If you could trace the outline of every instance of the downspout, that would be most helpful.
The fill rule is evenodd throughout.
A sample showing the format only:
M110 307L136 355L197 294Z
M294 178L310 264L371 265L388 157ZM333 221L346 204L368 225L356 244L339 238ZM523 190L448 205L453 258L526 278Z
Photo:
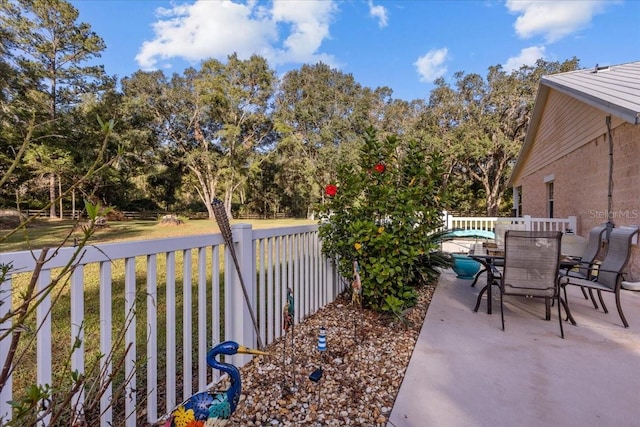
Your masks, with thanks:
M608 186L608 204L607 211L606 236L608 242L609 236L614 226L612 220L612 203L613 181L613 146L611 126L611 115L606 116L607 135L609 146L609 163Z

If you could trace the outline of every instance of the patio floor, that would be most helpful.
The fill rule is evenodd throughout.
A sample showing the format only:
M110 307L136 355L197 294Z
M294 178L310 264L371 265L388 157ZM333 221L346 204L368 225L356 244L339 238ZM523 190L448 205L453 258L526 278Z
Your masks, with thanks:
M569 287L569 304L578 326L564 322L565 340L560 338L556 306L552 307L551 321L544 321L544 303L540 300L512 297L505 297L505 331L501 331L499 297L494 291L493 314L487 315L485 300L476 314L472 310L479 290L486 281L481 277L475 289L470 287L471 281L459 279L448 269L441 276L389 420L387 427L472 426L631 426L640 426L640 292L622 291L622 305L630 327L624 328L616 310L613 294L603 294L610 313L597 312L575 286Z

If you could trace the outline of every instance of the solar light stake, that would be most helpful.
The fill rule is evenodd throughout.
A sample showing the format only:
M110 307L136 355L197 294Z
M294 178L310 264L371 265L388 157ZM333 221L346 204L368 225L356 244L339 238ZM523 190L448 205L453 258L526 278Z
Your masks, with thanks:
M293 370L293 383L292 387L288 387L287 383L283 383L283 394L286 395L296 391L296 384L295 359L294 336L294 321L295 309L293 291L291 288L287 288L287 292L285 304L283 308L283 317L282 326L285 334L283 338L283 369L286 369L286 358L287 336L287 332L291 329L291 363Z
M320 329L318 339L318 349L320 353L320 359L324 355L327 348L326 328L323 325ZM317 384L320 380L322 378L323 372L322 366L320 366L309 375L309 379L313 382ZM320 392L320 388L318 388L318 406L319 408L321 403Z
M318 340L318 349L321 353L322 355L326 350L327 346L326 331L326 330L323 325L320 329Z

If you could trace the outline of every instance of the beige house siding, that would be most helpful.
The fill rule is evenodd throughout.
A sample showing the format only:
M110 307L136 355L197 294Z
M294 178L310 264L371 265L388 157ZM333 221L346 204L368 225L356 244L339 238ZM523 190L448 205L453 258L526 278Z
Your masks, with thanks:
M606 133L605 113L598 109L581 102L569 96L552 89L549 94L535 139L535 143L527 154L525 165L522 170L520 176L526 176L533 173L548 164L570 154L585 144ZM612 118L612 127L616 127L624 122L617 118Z

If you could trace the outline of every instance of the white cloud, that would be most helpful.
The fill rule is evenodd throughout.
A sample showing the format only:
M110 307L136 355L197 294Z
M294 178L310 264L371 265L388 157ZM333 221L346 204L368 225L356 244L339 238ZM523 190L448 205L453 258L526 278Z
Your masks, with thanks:
M368 4L369 6L369 14L374 18L378 19L378 24L380 28L387 27L388 23L387 9L383 6L377 5L379 6L374 6L372 0L369 0Z
M228 0L218 1L196 0L194 3L156 10L158 20L153 24L154 40L144 41L135 59L143 70L157 69L158 63L179 57L193 63L208 58L224 59L235 51L242 60L254 54L262 55L273 65L289 62L300 63L313 63L320 61L333 65L333 57L318 52L323 40L329 37L329 29L336 7L333 1L323 0L309 0L297 3L293 8L290 1L274 0L269 8L257 5L254 0L243 3Z
M518 56L509 58L503 67L504 71L509 73L515 70L517 70L523 65L528 65L532 66L535 65L536 61L541 58L545 59L545 54L546 50L545 46L532 46L521 50Z
M603 11L606 5L614 2L607 0L578 1L574 0L506 0L506 6L509 11L519 15L514 25L515 30L518 36L525 39L540 35L544 37L549 44L588 26L594 16Z
M291 1L283 0L274 0L272 12L273 20L277 23L288 23L291 28L289 36L283 42L284 49L278 49L274 62L280 64L289 62L306 63L313 63L321 60L330 65L334 62L332 56L317 53L323 40L330 37L329 27L337 8L333 1L320 0L296 2L294 8Z
M443 76L446 72L448 68L444 64L449 58L447 48L442 48L440 49L434 49L428 52L424 55L418 58L414 64L420 77L420 81L425 82L432 82L436 79Z

